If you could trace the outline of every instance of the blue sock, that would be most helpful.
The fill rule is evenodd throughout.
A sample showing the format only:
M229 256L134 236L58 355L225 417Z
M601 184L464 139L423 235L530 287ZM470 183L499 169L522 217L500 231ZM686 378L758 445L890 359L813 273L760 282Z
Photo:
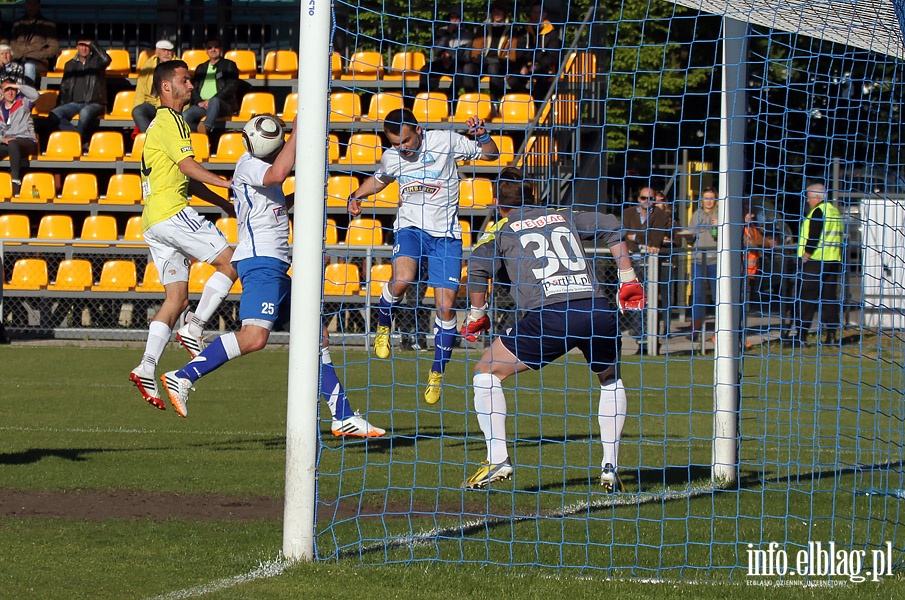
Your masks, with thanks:
M390 327L391 325L392 309L393 305L382 296L381 296L378 304L377 319L379 326Z
M347 397L334 369L329 353L329 349L326 348L321 351L321 393L328 404L334 419L341 420L353 416L354 412L349 403Z
M194 359L175 373L178 377L187 379L194 383L203 376L215 370L230 360L220 336L212 342Z
M435 358L431 370L442 374L451 357L454 343L457 335L457 331L455 327L455 321L448 323L443 323L438 319L436 322L434 330L435 336ZM452 327L448 326L452 323Z

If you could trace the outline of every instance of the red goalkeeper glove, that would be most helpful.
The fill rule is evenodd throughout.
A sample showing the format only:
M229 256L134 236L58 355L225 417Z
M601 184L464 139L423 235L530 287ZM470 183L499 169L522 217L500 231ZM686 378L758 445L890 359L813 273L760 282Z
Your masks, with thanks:
M472 306L469 310L461 331L461 335L469 342L475 342L478 338L481 332L490 330L490 322L489 318L486 314L487 304L483 308L479 308Z
M643 287L638 281L633 269L619 270L619 275L620 285L618 295L618 306L621 311L634 310L643 310L646 305L646 295Z

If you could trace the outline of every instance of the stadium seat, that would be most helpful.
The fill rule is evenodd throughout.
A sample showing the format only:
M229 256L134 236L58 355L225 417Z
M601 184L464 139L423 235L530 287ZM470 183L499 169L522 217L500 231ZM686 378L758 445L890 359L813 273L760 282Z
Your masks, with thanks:
M333 80L337 80L341 78L343 73L342 57L339 53L334 51L331 56L331 75Z
M132 121L132 116L131 112L134 106L135 90L123 90L116 93L112 107L108 113L104 115L104 119L123 120Z
M161 284L158 269L153 261L149 261L145 268L141 283L135 287L135 292L146 293L160 293L165 292L165 287Z
M439 92L422 92L417 94L414 100L412 111L419 123L441 122L449 119L449 102L446 94Z
M64 179L61 195L53 200L55 204L89 204L98 201L99 196L97 178L94 173L86 172L70 172Z
M81 138L78 132L74 131L54 131L49 136L44 153L38 156L38 162L49 161L71 162L80 159L82 153Z
M93 134L90 140L87 153L82 158L82 160L104 162L112 162L120 160L124 157L125 153L122 133L118 131L98 131Z
M241 279L236 279L233 283L228 293L236 295L241 295L242 291Z
M216 220L215 226L224 234L227 241L231 244L238 244L238 225L235 217L222 217Z
M36 240L72 240L74 237L74 229L72 217L68 215L54 214L50 214L42 217L39 223ZM59 243L44 243L35 241L35 245L62 246L65 244Z
M289 225L289 230L288 243L290 247L293 245L293 223L291 219L290 218ZM290 270L291 272L291 268L290 266Z
M380 221L375 219L358 217L351 220L346 234L345 243L350 246L362 246L369 247L378 246L383 244L383 231Z
M334 163L338 162L340 155L340 150L339 139L337 135L332 133L328 135L328 163Z
M326 207L346 208L348 205L348 197L359 187L360 183L356 176L342 175L333 175L328 178L326 188L327 192Z
M459 207L465 209L483 209L493 204L493 185L490 180L482 178L475 178L460 181L460 188Z
M486 93L464 93L459 96L457 101L454 115L452 120L458 123L464 123L469 117L475 117L490 121L493 109L490 95Z
M297 114L298 102L298 93L293 92L287 95L284 102L282 112L280 115L281 119L288 125L290 124Z
M298 55L295 51L289 50L279 50L277 51L271 51L266 54L261 73L257 75L257 79L274 80L284 80L297 78L298 72Z
M10 173L7 171L0 171L0 202L8 201L13 197L12 186L12 179Z
M99 204L133 205L142 201L142 197L141 184L139 175L135 173L124 173L120 174L115 174L110 177L105 195L99 199Z
M554 114L554 125L572 125L577 121L580 114L580 104L577 97L573 94L557 94L553 99L552 103Z
M141 242L145 247L142 226L142 218L139 214L128 218L123 236L122 241L127 242ZM136 246L128 244L117 244L118 247L136 247Z
M76 243L72 245L75 247L105 247L114 244L118 238L116 219L111 215L93 215L85 218L79 239L83 242L87 241L104 242L91 244L83 243Z
M510 93L504 95L500 101L499 110L499 116L493 119L493 123L501 123L509 125L527 125L535 118L535 105L533 97L529 94L525 93Z
M36 258L18 259L14 264L10 281L4 284L5 290L18 290L31 291L38 290L48 285L48 274L47 265L44 259Z
M226 163L235 163L245 151L245 147L242 138L241 132L228 132L221 135L217 145L216 153L209 158L209 162L221 164Z
M128 292L133 290L137 285L137 270L134 262L130 260L111 260L105 262L103 265L100 278L96 285L91 286L91 291L96 292Z
M245 50L231 50L226 52L224 57L236 63L240 78L247 79L253 79L257 74L257 60L256 53L251 50L243 49Z
M57 106L58 102L59 90L53 89L46 90L41 90L38 98L32 106L32 115L36 117L48 117L51 111Z
M331 263L326 266L324 276L324 296L348 296L358 294L361 286L360 275L359 269L357 265L348 263Z
M384 285L392 280L393 271L390 263L376 264L371 266L367 289L361 291L362 295L369 294L373 299L381 296Z
M472 243L472 239L471 226L469 221L460 219L459 221L462 231L462 244L463 248L467 248L471 247Z
M373 165L379 162L383 151L381 139L377 134L366 134L358 133L351 136L348 143L345 154L339 158L338 164L349 165Z
M347 79L374 80L382 77L384 70L383 56L380 52L372 51L361 51L353 54L349 63L347 73L343 78Z
M52 202L55 198L56 194L54 178L53 174L45 172L30 172L23 175L22 183L19 195L12 198L12 202L41 203ZM37 191L37 197L34 197L34 187Z
M242 98L238 114L230 118L234 122L244 122L249 120L256 115L265 114L276 114L275 100L273 94L269 92L251 92L245 94Z
M327 218L325 224L325 245L334 245L339 243L338 237L338 233L337 224L335 220L331 218Z
M207 133L193 132L190 135L192 146L195 154L195 158L198 162L209 160L210 156L210 141Z
M514 141L512 137L508 135L498 134L491 135L497 145L499 152L496 158L489 160L478 159L472 162L476 166L482 166L501 167L508 166L515 158L515 150Z
M595 54L588 52L571 52L567 58L563 70L562 78L573 83L579 83L590 82L596 79L597 73L597 58Z
M120 48L121 49L111 49L105 50L111 59L111 63L106 67L106 76L116 76L127 77L131 71L131 55L128 50Z
M283 183L282 188L284 195L288 196L295 193L295 176L288 176Z
M189 293L201 293L207 281L214 272L216 272L216 268L208 263L199 261L191 264L189 278Z
M361 202L362 206L381 208L394 208L398 207L399 201L399 190L397 181L393 181L382 190L375 195L370 196Z
M69 260L64 260L59 264L54 283L47 286L48 291L83 291L88 289L94 283L91 263L87 260L81 259L73 259Z
M399 80L404 79L418 81L420 74L420 69L426 65L426 58L424 53L419 51L405 51L395 53L392 58L390 68L384 73L384 79L391 80Z
M77 48L66 48L60 50L60 52L57 56L53 70L47 73L45 77L62 77L65 64L74 57L77 55Z
M187 64L190 74L194 74L194 72L199 65L209 60L206 50L202 49L189 49L184 52L180 58Z
M370 121L383 121L388 113L394 110L403 108L403 98L401 94L393 92L378 92L371 97L368 113L366 118Z
M140 51L136 60L136 70L140 70L144 64L148 59L156 54L156 51L153 49L145 49Z
M205 183L204 185L215 194L224 199L228 199L229 193L229 189L218 186L209 185ZM193 206L210 207L214 205L193 194L190 199L189 205L195 207Z
M124 157L124 162L140 162L141 160L143 147L146 137L146 133L138 133L133 142L132 148L129 154Z
M329 119L331 123L336 123L351 122L359 120L362 115L362 109L361 100L359 95L351 92L335 92L330 94L330 108Z
M4 245L5 246L20 245L17 243L6 242L5 240L13 238L27 239L31 237L30 228L30 220L28 216L23 214L2 214L0 217L0 240L4 240Z
M524 152L520 159L518 166L538 167L547 166L557 160L557 147L555 141L550 139L548 135L541 135L539 136L530 136L526 142Z

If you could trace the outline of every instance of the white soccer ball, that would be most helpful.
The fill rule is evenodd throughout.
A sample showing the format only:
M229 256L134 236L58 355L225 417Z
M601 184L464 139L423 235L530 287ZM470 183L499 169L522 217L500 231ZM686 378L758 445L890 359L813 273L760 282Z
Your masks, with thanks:
M282 122L277 118L271 115L258 115L249 120L243 129L242 136L245 147L252 155L258 158L268 158L281 150L284 144L284 128Z

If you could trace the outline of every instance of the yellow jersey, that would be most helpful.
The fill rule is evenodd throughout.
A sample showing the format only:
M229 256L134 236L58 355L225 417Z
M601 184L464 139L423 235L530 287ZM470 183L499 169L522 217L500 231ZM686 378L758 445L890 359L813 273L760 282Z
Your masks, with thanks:
M194 158L189 127L180 113L166 107L159 107L155 118L148 128L141 161L141 181L144 206L142 217L142 226L144 230L175 215L189 204L189 178L180 171L178 163L187 158Z

